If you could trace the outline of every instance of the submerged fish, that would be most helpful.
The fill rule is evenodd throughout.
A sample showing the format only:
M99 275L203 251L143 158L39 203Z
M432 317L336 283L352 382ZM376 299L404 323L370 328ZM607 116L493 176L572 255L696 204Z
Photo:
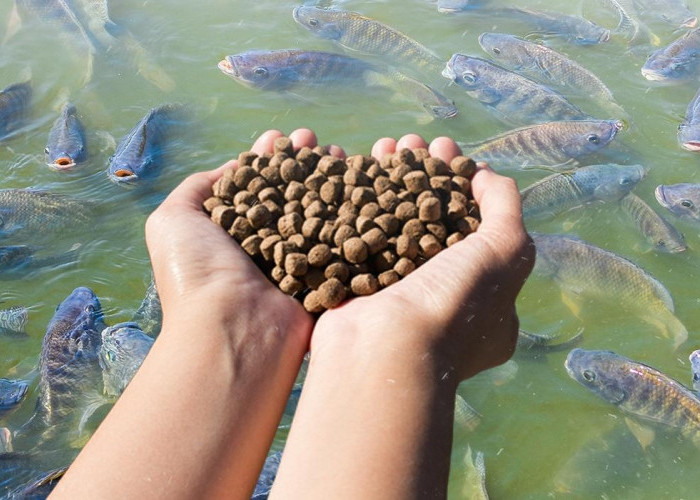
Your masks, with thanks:
M487 32L480 35L478 41L483 50L505 67L541 82L557 86L569 92L588 97L592 100L618 113L623 111L615 101L612 93L604 83L590 71L564 55L546 46L509 34Z
M647 169L639 165L629 165L603 164L582 167L571 171L553 174L534 183L520 192L522 204L523 215L526 219L545 215L553 216L570 209L597 201L606 202L618 201L630 192L635 186L646 175Z
M113 156L110 158L108 172L110 179L118 183L135 183L141 180L155 177L162 166L170 133L176 126L181 124L183 119L181 107L167 104L156 108L152 108L138 123L119 143Z
M688 28L692 29L698 26L698 18L688 7L683 0L637 0L636 2L640 9L640 14L651 16L674 26L675 27Z
M686 183L681 183L670 185L660 185L655 188L655 196L660 205L669 210L677 216L689 220L697 222L700 221L700 184Z
M606 401L617 406L621 411L649 422L667 425L678 429L686 436L692 439L696 445L700 444L700 400L697 395L675 380L647 365L634 361L610 351L599 351L577 349L572 350L567 357L565 364L568 375Z
M619 16L619 21L618 25L614 31L620 33L631 32L630 41L636 41L640 34L646 35L650 42L654 45L660 45L660 38L649 30L649 29L641 20L635 6L635 0L606 0L617 12Z
M131 321L137 323L142 331L152 337L156 337L160 332L162 324L162 308L154 280L151 278L143 300Z
M468 151L467 155L478 161L486 161L497 170L502 167L520 168L536 166L560 167L578 163L581 158L599 151L608 145L623 127L622 122L615 120L579 120L577 121L557 121L519 128L494 137L476 145L462 144L463 150Z
M9 308L0 310L0 335L14 336L19 335L26 335L25 329L28 319L28 308L19 306Z
M656 250L669 253L676 253L685 251L687 247L683 236L678 230L662 217L653 210L646 202L633 193L630 193L621 200L621 206L624 212L630 216L646 239L651 243Z
M642 75L648 80L657 81L689 80L696 77L700 71L700 28L687 32L667 46L653 52L641 68Z
M569 42L581 45L587 45L607 42L610 38L610 31L582 17L563 14L559 12L519 8L502 8L488 11L488 14L504 14L507 18L519 20L534 26L545 34L558 36Z
M463 460L465 478L462 491L463 498L474 500L488 500L489 496L486 487L486 470L484 456L483 452L478 451L475 456L470 446L468 446L465 456Z
M228 56L218 64L219 70L244 85L255 88L280 92L290 91L307 88L331 88L353 84L365 86L380 86L399 91L418 101L434 116L449 118L457 113L453 102L430 87L397 72L383 71L373 64L355 58L333 53L289 49L291 50L257 50Z
M293 12L293 17L296 22L318 37L332 40L345 48L385 58L388 64L399 64L413 68L417 66L437 74L442 66L442 60L431 51L406 35L380 22L357 13L343 10L323 9L311 6L297 6Z
M24 278L28 270L50 267L54 267L73 262L77 259L78 251L76 247L64 253L55 255L43 256L36 256L35 248L24 245L14 245L12 246L0 246L0 278Z
M690 354L689 359L691 363L692 379L693 387L696 391L700 391L700 350L695 350Z
M39 476L15 489L8 498L13 498L29 500L42 500L47 498L64 475L69 466L64 466L39 475Z
M475 6L475 0L437 0L437 8L438 12L447 13L452 13L467 10Z
M674 307L672 297L664 285L640 267L627 259L574 237L563 235L531 233L536 249L537 257L533 272L552 278L566 291L578 297L589 297L601 300L614 300L622 306L634 309L642 319L658 327L665 336L673 339L675 349L688 338L687 328L673 315Z
M558 351L569 348L579 343L583 337L583 328L580 328L574 335L564 340L560 340L561 335L543 334L535 334L519 329L517 343L517 347L520 351L525 350L536 352L545 352Z
M46 162L49 167L58 170L64 170L69 169L82 162L85 161L87 155L85 137L85 129L79 118L75 107L69 104L64 107L60 116L54 123L50 131L47 144L45 150Z
M104 386L104 393L110 396L120 396L141 365L155 341L139 329L137 324L130 322L116 324L103 330L101 334L102 343L99 353L99 363L102 371Z
M460 395L456 393L454 413L454 423L456 427L456 431L474 431L481 421L481 415Z
M677 135L680 145L685 149L696 152L700 152L700 91L699 89L687 107L684 119L678 127Z
M31 84L27 82L13 84L0 91L0 139L8 136L15 132L24 122L27 115L29 105L32 93Z
M0 378L0 420L17 408L23 400L27 393L29 384L25 381L21 380L13 380L4 378Z
M269 454L265 461L251 497L251 500L266 500L270 493L280 465L282 453L283 452L280 451Z
M559 93L518 74L500 67L484 59L454 53L441 74L457 84L471 97L475 98L504 121L516 124L524 124L553 121L574 120L588 118L583 112Z

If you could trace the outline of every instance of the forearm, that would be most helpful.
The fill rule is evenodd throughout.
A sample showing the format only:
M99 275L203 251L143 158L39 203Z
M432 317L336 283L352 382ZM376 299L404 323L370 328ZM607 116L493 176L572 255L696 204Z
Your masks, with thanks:
M296 376L306 346L300 337L279 329L280 325L270 318L240 322L235 324L214 322L211 312L193 305L191 317L169 321L166 315L163 331L138 373L56 489L53 497L80 498L249 498L280 418L287 396ZM230 328L245 328L248 332L230 332Z
M449 469L455 392L457 381L446 365L424 348L378 341L375 335L369 344L359 340L350 347L343 345L313 354L299 406L293 422L273 492L273 498L397 498L445 498ZM333 332L348 337L356 332Z

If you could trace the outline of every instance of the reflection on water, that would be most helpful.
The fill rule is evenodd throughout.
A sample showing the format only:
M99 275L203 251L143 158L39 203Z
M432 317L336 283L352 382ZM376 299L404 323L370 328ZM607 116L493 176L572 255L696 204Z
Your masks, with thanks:
M475 143L508 129L459 87L437 78L436 90L454 100L461 112L454 119L426 121L423 110L403 97L389 98L385 89L353 89L316 95L310 88L296 93L268 93L241 85L220 73L216 64L227 55L258 49L298 48L343 53L343 48L311 35L292 19L292 9L303 2L219 0L153 2L122 0L111 4L111 17L134 37L131 46L96 52L90 81L86 84L86 54L75 41L56 36L55 30L38 22L27 22L0 50L0 89L31 74L33 97L29 120L13 138L0 144L1 188L36 188L61 193L90 204L88 227L78 234L71 229L50 233L51 247L69 248L78 241L81 245L76 263L36 269L21 279L0 279L2 307L29 306L28 337L0 337L0 375L32 382L25 404L0 424L15 430L31 417L36 397L36 369L42 336L57 304L79 285L92 288L101 300L107 325L129 320L140 305L151 276L142 228L149 213L188 173L213 168L248 148L256 136L272 127L288 132L301 125L317 130L320 142L342 144L349 153L367 153L377 137L417 132L429 139L446 134L464 143ZM513 378L497 386L487 375L463 383L459 393L483 416L477 430L455 439L455 467L459 467L468 447L485 453L488 489L494 498L576 498L607 497L624 498L693 497L700 485L696 464L700 452L672 433L660 433L652 445L643 450L627 431L622 415L578 386L564 371L565 350L514 356L519 368ZM450 15L437 12L436 3L426 0L398 2L363 2L347 0L335 4L385 22L416 39L446 62L454 52L486 57L477 40L482 31L505 32L545 42L594 72L609 88L630 117L613 146L591 161L642 164L650 170L633 192L661 212L652 192L657 185L700 181L695 153L680 149L675 132L698 85L691 80L672 86L646 80L639 71L653 47L654 36L638 36L634 45L615 33L607 43L583 46L567 42L563 37L538 35L533 27L515 19L472 11ZM537 276L528 282L518 302L522 327L530 332L571 334L583 329L582 348L608 349L653 366L690 386L689 353L700 346L697 283L700 237L697 225L668 217L684 235L689 250L674 255L653 250L616 204L593 205L529 224L532 231L573 234L636 262L666 286L674 299L675 313L691 334L676 352L656 328L614 302L579 298L575 316L551 281ZM106 167L116 145L151 108L169 102L188 104L195 116L187 131L175 139L158 178L129 190L108 180ZM67 173L50 170L43 159L48 133L68 95L86 128L88 160ZM588 17L605 28L614 29L619 17L603 2L526 0L494 2L479 2L485 7L502 5L543 9ZM48 452L37 466L29 456L18 455L12 464L0 464L0 492L9 470L59 467L71 459L75 450ZM647 20L648 30L667 45L682 33L660 19ZM549 175L549 171L527 170L513 173L521 188ZM571 101L598 118L611 119L585 97L571 95ZM11 1L0 4L0 27L10 15ZM273 447L281 450L287 431L288 419ZM690 0L690 8L700 14L700 0Z

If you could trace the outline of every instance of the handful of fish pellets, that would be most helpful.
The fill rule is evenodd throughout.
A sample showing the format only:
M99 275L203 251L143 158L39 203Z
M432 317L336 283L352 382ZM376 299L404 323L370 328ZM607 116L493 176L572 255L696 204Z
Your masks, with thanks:
M476 170L475 161L459 155L449 164L430 156L426 149L404 149L378 160L370 156L354 155L343 160L329 154L324 147L301 148L295 155L290 138L280 137L274 142L274 153L260 156L253 152L242 152L238 158L238 168L228 169L212 188L213 195L203 203L205 211L234 238L264 272L283 292L298 298L309 312L318 313L337 306L347 298L371 294L400 280L443 249L463 239L478 228L480 220L479 210L471 192L471 180Z

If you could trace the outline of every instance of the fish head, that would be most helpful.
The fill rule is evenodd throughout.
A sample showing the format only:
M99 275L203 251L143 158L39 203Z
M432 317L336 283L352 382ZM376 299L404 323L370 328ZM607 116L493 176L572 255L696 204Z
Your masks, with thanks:
M143 332L135 322L126 322L117 324L104 329L101 334L102 343L99 354L99 363L103 371L104 392L111 395L120 395L142 363L153 344L154 340Z
M565 362L565 367L569 376L609 403L618 405L624 402L627 396L624 384L626 378L624 374L624 366L628 360L610 351L585 350L577 348L570 351Z
M442 73L442 76L451 80L466 90L476 90L484 85L483 79L487 74L489 63L482 59L457 53L451 57Z
M144 174L150 171L153 164L153 158L149 155L145 155L138 159L138 163L127 159L121 160L113 156L110 160L108 172L110 179L116 183L125 186L137 184L144 176Z
M695 152L700 152L700 123L691 123L687 121L683 121L678 127L677 135L679 143L684 149Z
M692 377L693 383L693 387L696 391L700 391L700 350L695 350L690 354L689 359L691 363Z
M30 247L26 245L9 245L7 246L0 246L0 269L8 269L28 263L35 251Z
M281 50L277 51L254 51L228 56L217 64L222 72L244 85L253 88L269 90L284 90L292 86L298 79L291 61L292 51Z
M655 51L650 55L642 67L641 72L646 79L652 81L662 81L685 80L692 78L697 73L699 51L690 47L680 49L672 44L671 46L662 48Z
M606 201L618 201L626 195L646 176L648 169L640 165L614 165L601 165L598 171L599 175L594 195L596 199Z
M592 23L581 24L578 28L572 35L571 40L578 45L590 45L608 42L610 39L611 31L591 22Z
M11 409L20 403L24 398L28 391L29 384L27 382L20 380L13 380L2 378L4 379L0 379L0 412Z
M345 12L331 9L324 9L312 6L306 6L302 5L297 7L293 11L293 18L296 22L316 36L324 39L335 40L340 39L343 34L343 30L338 21L347 15Z
M58 150L56 150L47 146L44 151L45 152L46 164L51 168L58 171L71 169L73 167L78 163L78 159L84 158L85 154L85 148L83 144L76 144L75 148L71 150L66 148Z
M624 126L623 122L616 120L582 120L578 121L564 122L567 131L563 131L561 138L562 140L562 149L566 154L572 158L577 158L588 154L592 154L604 148L614 139L617 134Z
M527 55L523 45L523 40L515 36L509 34L484 32L479 36L478 41L482 49L491 57L496 60L501 60L508 59L511 63L515 62L522 64L523 60Z
M91 355L96 354L100 341L100 333L105 327L101 305L96 295L89 287L77 287L57 307L47 329L47 332L57 331L72 343L76 351Z
M655 196L660 205L680 217L696 221L700 221L700 184L684 183L670 185L658 185L655 190Z
M445 13L452 13L461 11L466 10L471 7L473 0L438 0L437 4L437 8L438 12Z

